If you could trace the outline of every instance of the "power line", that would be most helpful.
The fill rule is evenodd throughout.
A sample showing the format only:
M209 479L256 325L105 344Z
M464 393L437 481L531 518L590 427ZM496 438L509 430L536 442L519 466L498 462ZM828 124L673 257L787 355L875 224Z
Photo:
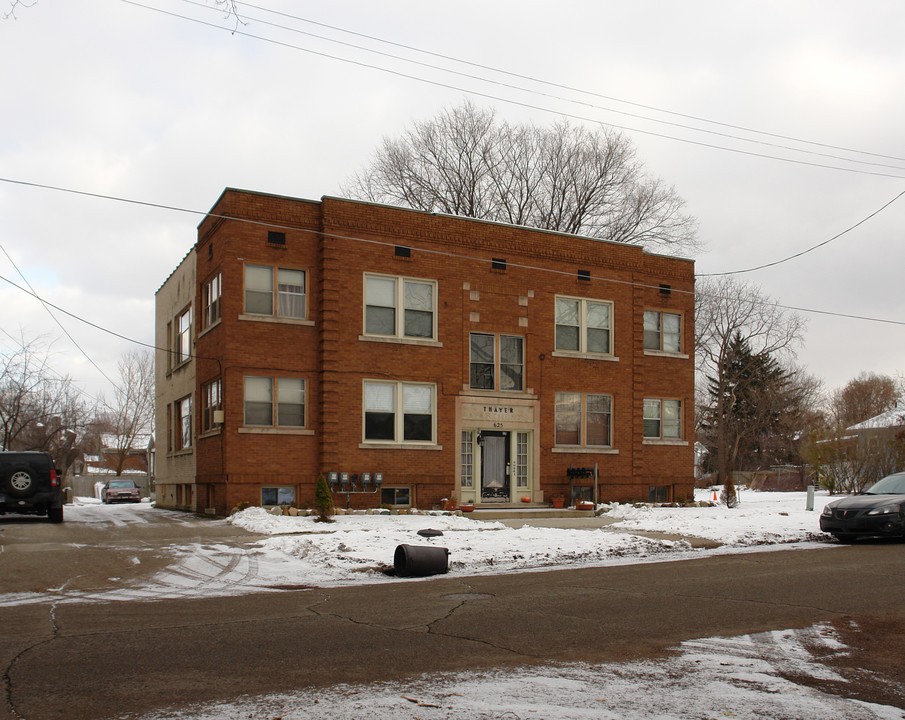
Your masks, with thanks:
M841 232L830 238L799 252L780 260L741 270L713 273L697 273L695 277L703 277L724 276L740 274L751 272L779 265L807 254L834 241L857 228L868 221L893 204L905 194L903 190L891 200L869 215Z
M550 99L669 126L729 139L810 155L848 162L905 171L902 166L844 157L823 152L793 147L674 122L585 102L446 68L298 29L256 18L246 18L260 24L393 59L469 79ZM324 27L458 63L593 97L599 97L677 116L681 114L657 108L624 101L575 88L514 73L401 44L389 42L373 36L357 33L292 15L245 3L240 3L268 13ZM905 161L901 158L812 142L784 136L772 135L773 137L790 140L804 144L874 157ZM738 126L733 126L693 116L683 116L689 119L766 136L771 134ZM187 4L213 11L217 9L195 0L181 0Z
M284 17L407 50L520 79L540 84L628 105L665 114L736 130L829 149L905 162L905 158L839 146L751 128L670 110L594 92L466 60L371 35L350 30L337 26L285 13L249 3L240 1L236 4ZM310 34L332 42L341 42L326 37ZM182 0L190 4L199 5L195 0ZM303 32L292 28L284 28L296 32ZM652 118L645 118L657 122L661 122ZM378 52L364 48L360 48L372 52ZM691 127L694 130L706 131Z
M65 192L169 210L283 230L308 233L322 237L393 247L398 243L324 232L295 226L199 211L99 194L0 178L0 182L5 182ZM96 324L61 308L49 302L5 277L0 274L0 279L27 294L71 317L102 331L131 343L165 352L171 352L170 348L163 348L130 338ZM905 321L859 315L785 305L780 303L768 302L771 306L794 311L827 316L905 326ZM492 259L439 250L421 248L421 252L463 260L468 260L488 264L492 263ZM572 277L573 273L535 265L509 263L511 267L545 272ZM655 289L659 289L659 285L652 285L597 276L592 276L590 280ZM672 292L695 295L694 291L673 289ZM201 358L213 360L217 358Z
M682 143L751 157L755 157L804 166L872 176L905 179L905 174L897 174L850 167L845 167L757 152L689 139L629 126L606 122L580 115L558 111L531 103L515 100L430 79L356 60L314 50L297 45L241 30L237 28L231 28L143 4L134 0L119 0L124 3L186 21L286 48L416 81L524 108L557 115L579 121L605 125L612 128ZM851 160L842 160L846 162L862 162ZM804 153L809 151L795 150Z
M115 387L115 383L108 376L78 343L49 308L47 304L42 301L42 305L51 317L73 344L89 362L109 383ZM34 289L1 243L0 249L7 258L13 267L28 287L34 293Z

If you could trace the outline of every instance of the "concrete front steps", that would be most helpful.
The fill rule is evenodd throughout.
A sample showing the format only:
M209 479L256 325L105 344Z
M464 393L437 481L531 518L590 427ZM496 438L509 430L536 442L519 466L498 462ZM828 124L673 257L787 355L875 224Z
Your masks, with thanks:
M582 511L571 508L555 509L548 505L521 503L515 504L499 503L493 504L477 505L474 511L462 513L467 517L471 517L476 520L505 520L528 519L570 518L589 518L595 515L593 510Z

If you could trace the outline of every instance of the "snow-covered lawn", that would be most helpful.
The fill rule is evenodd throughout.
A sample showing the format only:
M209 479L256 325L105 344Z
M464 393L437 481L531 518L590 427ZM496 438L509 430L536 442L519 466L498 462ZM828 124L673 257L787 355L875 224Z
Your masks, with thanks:
M339 514L332 523L318 523L314 517L275 516L260 508L249 508L232 516L228 521L252 532L270 536L258 543L261 564L279 562L284 584L330 585L393 581L385 571L392 568L395 549L401 544L444 547L449 550L449 575L469 575L674 559L713 553L737 552L756 546L825 541L830 538L819 531L819 512L830 497L817 493L813 511L807 511L807 493L761 493L742 490L740 504L732 510L724 506L675 508L620 504L605 507L607 518L618 518L618 522L591 529L570 529L533 526L509 527L499 522L474 520L471 516L436 512L413 515ZM685 536L709 539L721 545L717 550L693 550ZM440 530L441 537L420 537L417 530ZM653 533L675 536L679 539L649 538L636 533ZM713 491L699 491L698 500L710 500Z

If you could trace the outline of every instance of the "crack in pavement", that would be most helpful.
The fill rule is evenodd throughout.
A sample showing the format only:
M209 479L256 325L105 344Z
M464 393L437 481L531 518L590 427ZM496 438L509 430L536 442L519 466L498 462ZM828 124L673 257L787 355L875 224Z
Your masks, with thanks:
M17 720L27 720L27 718L18 712L18 709L13 699L14 683L13 685L12 674L16 665L22 657L36 648L51 642L58 637L60 629L56 617L57 604L53 603L50 608L49 615L51 630L51 637L38 641L29 646L24 648L11 659L4 672L2 678L4 692L7 709L10 715Z

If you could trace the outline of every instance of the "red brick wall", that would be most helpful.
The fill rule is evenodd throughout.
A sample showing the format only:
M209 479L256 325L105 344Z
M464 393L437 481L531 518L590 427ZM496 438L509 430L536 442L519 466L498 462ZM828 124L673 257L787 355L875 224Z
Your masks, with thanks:
M258 504L261 485L294 485L300 506L312 503L317 474L328 471L383 472L386 485L412 486L416 506L429 507L456 490L454 470L459 447L455 424L455 398L468 381L468 334L473 331L524 336L526 387L540 398L540 481L546 496L568 487L565 468L599 463L601 500L646 500L648 485L677 486L676 495L690 493L693 481L693 263L643 254L642 249L527 229L328 198L320 203L226 190L211 213L275 222L286 235L285 247L267 244L267 226L206 218L199 228L197 309L201 316L201 286L217 268L223 279L222 324L197 338L198 387L222 372L226 423L221 433L198 439L198 481L224 482L223 464L228 474L227 488L216 491L219 512L240 501ZM362 449L362 378L437 383L437 450ZM364 272L437 280L440 348L362 341ZM238 433L243 417L243 377L250 374L307 379L307 423L314 435L278 435ZM313 327L243 320L243 262L307 270L308 315ZM553 453L553 394L560 390L613 395L613 445L619 454ZM616 362L554 356L554 301L557 294L612 301L614 305L613 338ZM641 409L645 396L683 400L685 445L649 445L642 441ZM683 313L683 358L647 356L643 351L643 309ZM377 495L352 496L356 505L377 505ZM410 259L394 255L395 244L411 247ZM506 259L506 271L490 269L490 258ZM591 271L591 282L577 279L578 269ZM671 294L660 293L660 284L671 285ZM471 313L480 313L480 322L471 322Z

